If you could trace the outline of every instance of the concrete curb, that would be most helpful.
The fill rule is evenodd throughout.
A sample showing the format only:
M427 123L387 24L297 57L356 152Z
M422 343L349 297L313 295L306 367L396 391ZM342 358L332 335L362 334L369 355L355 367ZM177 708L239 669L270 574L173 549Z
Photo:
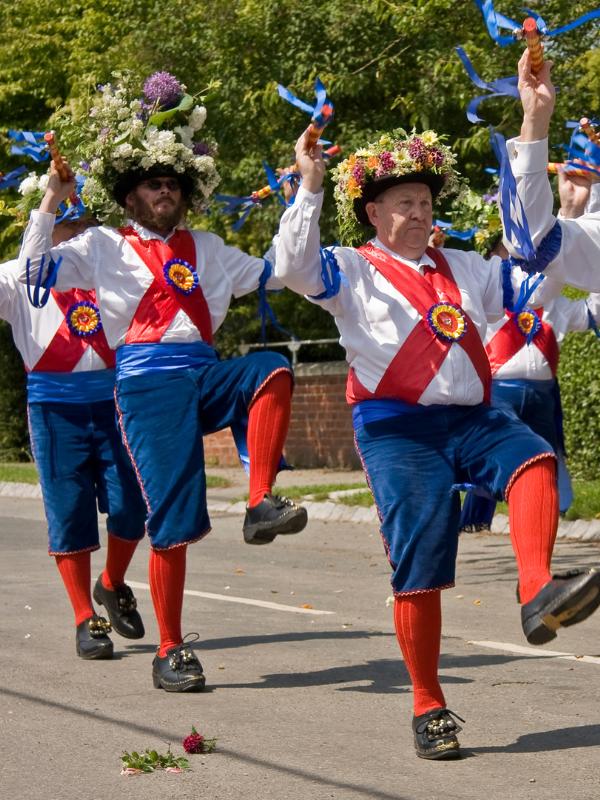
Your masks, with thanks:
M375 507L353 507L329 501L317 502L307 500L303 502L310 519L325 521L346 522L358 524L377 524L378 517ZM580 520L571 521L561 520L558 529L557 538L562 539L590 542L600 541L600 519ZM28 499L42 499L40 484L30 484L7 482L0 482L0 497L8 497ZM245 503L241 501L218 500L210 497L209 491L208 502L208 513L219 513L241 515L245 513ZM508 517L502 514L496 514L492 524L492 533L501 534L509 534Z

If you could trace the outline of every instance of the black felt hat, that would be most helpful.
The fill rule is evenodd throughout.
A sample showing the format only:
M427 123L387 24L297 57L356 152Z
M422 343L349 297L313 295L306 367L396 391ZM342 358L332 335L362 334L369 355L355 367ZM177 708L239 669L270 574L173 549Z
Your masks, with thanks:
M194 189L194 182L192 178L185 173L177 172L171 165L165 165L157 164L146 170L141 169L131 170L121 174L115 183L113 189L113 197L120 206L125 207L127 195L143 181L151 178L168 177L174 178L178 181L183 197L187 200L192 196Z

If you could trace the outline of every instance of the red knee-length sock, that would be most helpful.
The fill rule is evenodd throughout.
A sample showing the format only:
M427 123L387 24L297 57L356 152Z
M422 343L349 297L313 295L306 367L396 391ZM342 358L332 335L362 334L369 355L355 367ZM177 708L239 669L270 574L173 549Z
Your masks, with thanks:
M90 617L94 614L90 587L91 579L91 555L90 551L59 555L55 556L56 563L69 597L74 613L76 626Z
M291 408L292 380L289 372L279 372L262 389L250 408L247 441L250 464L249 495L248 506L255 506L261 502L265 494L270 492L274 481L289 425Z
M544 585L551 580L550 564L558 525L558 496L555 460L549 457L531 463L518 475L509 491L507 498L508 504L511 541L517 562L521 603L528 603Z
M107 553L105 569L102 574L102 584L106 589L113 590L123 585L125 581L125 574L138 544L138 540L132 541L120 538L110 533L109 532L108 537Z
M417 716L435 708L445 707L445 699L438 678L438 668L441 638L441 590L396 597L394 605L394 619L397 637L413 687L414 697L414 714Z
M159 656L164 657L168 650L182 643L181 622L186 565L187 544L166 550L152 550L149 562L149 584L160 636Z

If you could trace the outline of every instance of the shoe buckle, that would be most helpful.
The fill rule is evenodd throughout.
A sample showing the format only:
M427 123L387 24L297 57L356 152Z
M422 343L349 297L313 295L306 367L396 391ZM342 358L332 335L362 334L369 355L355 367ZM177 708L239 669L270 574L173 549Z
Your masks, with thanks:
M91 638L102 638L112 631L111 623L103 617L98 616L90 618L88 625Z
M118 601L119 608L122 613L131 613L137 609L137 601L135 597L132 593L125 593L123 592L119 594Z

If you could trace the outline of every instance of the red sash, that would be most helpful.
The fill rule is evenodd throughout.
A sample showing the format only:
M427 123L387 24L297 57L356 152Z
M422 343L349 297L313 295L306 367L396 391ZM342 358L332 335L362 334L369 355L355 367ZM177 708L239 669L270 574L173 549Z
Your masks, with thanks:
M102 359L108 368L115 367L115 355L108 345L103 329L86 336L79 336L73 333L69 327L66 316L68 312L75 304L84 302L96 304L96 296L93 290L72 289L68 291L59 293L52 290L52 295L60 310L66 317L32 370L36 372L44 371L49 372L71 372L80 360L85 350L91 346Z
M513 313L507 312L508 319L487 344L486 349L493 375L526 345L526 336L519 328L515 321ZM542 320L543 308L534 310L541 322L540 328L531 342L541 351L548 363L554 377L556 376L559 359L559 348L555 334L550 324Z
M460 306L462 298L447 261L439 250L428 248L426 253L434 260L437 270L426 266L424 275L372 245L368 244L357 249L411 304L421 317L386 370L374 394L365 389L351 368L348 378L347 395L350 402L379 397L393 398L416 404L431 381L438 372L454 343L461 346L471 361L482 383L484 392L484 402L490 402L491 374L487 356L476 326ZM426 316L432 307L445 301L459 307L466 321L466 331L462 337L454 342L441 340L430 327Z
M200 285L187 295L168 283L163 271L165 264L173 258L185 260L195 271L196 265L196 251L194 239L189 231L178 229L167 243L156 239L146 240L140 238L133 228L120 229L121 234L142 260L153 275L154 279L139 303L125 338L125 343L159 342L179 311L183 310L200 332L203 341L211 345L213 341L210 313Z

